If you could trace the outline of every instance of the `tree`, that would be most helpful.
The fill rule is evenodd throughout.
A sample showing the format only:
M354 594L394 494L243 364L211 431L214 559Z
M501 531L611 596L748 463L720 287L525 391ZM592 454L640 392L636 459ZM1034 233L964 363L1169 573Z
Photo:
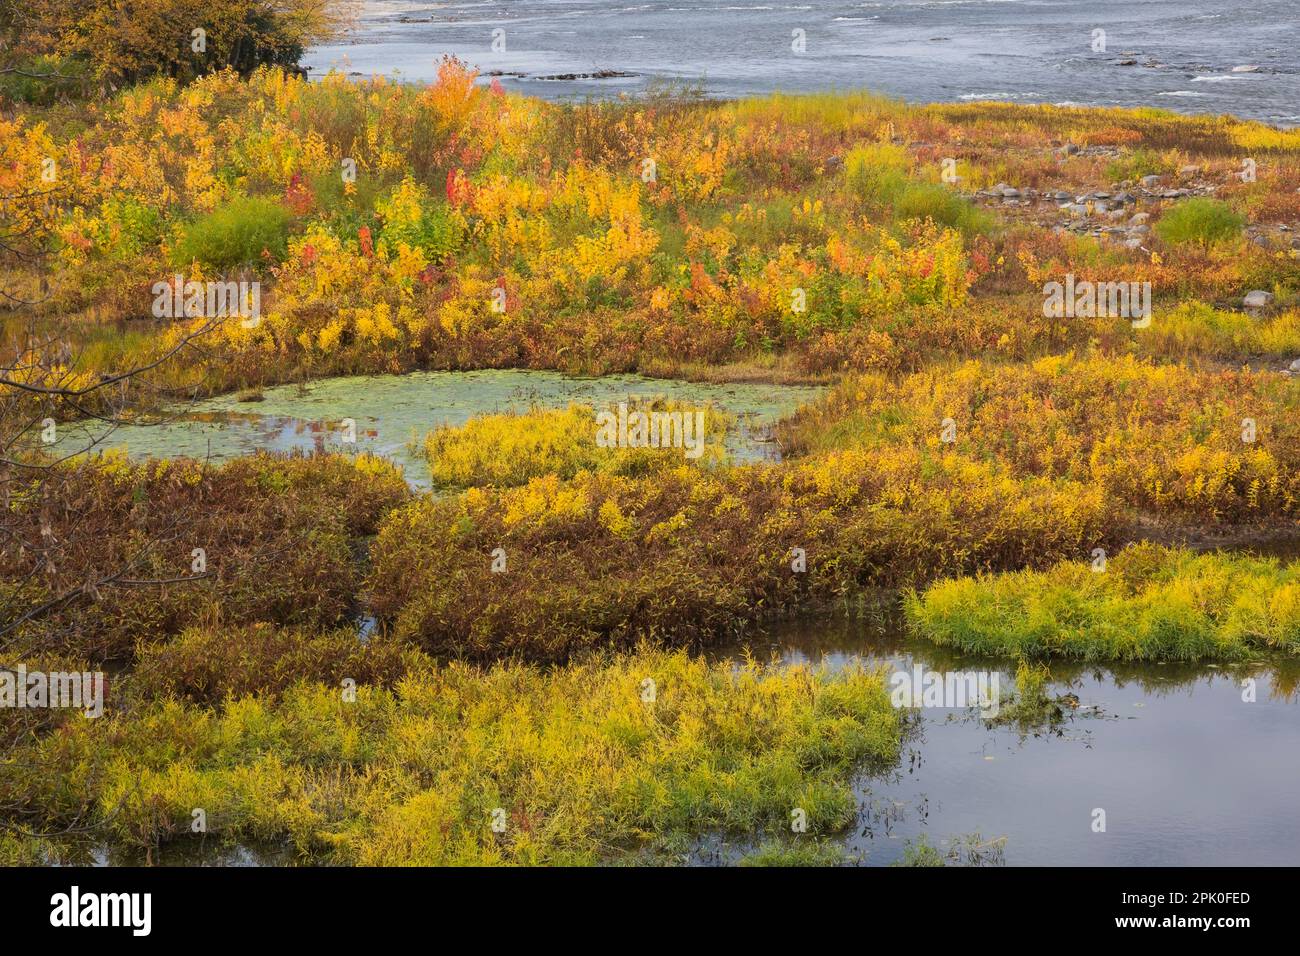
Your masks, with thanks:
M120 86L164 74L183 81L229 67L245 75L260 65L296 66L305 48L337 36L353 20L354 0L31 0L0 13L0 25L5 71L32 74L19 66L39 58L59 58L89 64L98 81Z

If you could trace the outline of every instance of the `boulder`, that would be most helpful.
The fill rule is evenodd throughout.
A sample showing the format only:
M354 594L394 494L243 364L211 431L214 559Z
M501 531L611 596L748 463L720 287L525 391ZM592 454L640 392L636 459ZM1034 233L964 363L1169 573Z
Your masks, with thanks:
M1250 310L1266 308L1271 305L1274 299L1273 294L1262 290L1252 290L1244 297L1243 304L1244 308Z

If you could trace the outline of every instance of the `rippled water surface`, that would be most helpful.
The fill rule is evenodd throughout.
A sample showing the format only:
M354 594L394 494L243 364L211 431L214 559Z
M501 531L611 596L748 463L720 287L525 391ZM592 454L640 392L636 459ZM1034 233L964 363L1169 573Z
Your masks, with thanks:
M1097 105L1158 106L1186 112L1233 114L1291 126L1300 123L1300 5L1293 0L1251 0L1230 4L1209 0L716 0L454 0L366 0L357 30L343 42L310 50L304 61L317 75L330 69L429 80L441 54L456 54L511 88L546 97L605 96L642 89L656 79L700 84L711 95L731 97L771 92L866 88L913 101L999 100ZM1095 30L1105 31L1105 52L1093 51ZM492 48L494 30L504 30L504 50ZM803 31L804 53L793 52L795 30Z

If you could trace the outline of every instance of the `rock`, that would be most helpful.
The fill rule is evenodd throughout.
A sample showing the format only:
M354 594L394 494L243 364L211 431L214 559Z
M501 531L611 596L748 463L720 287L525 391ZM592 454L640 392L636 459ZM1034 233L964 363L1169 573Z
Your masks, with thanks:
M1288 367L1289 371L1296 373L1300 373L1300 358L1296 358L1298 359L1293 360Z
M1088 215L1088 209L1086 205L1079 203L1071 203L1060 207L1076 216L1082 217Z
M1110 208L1108 203L1101 201L1095 201L1093 204L1093 211L1097 213L1106 213Z
M1123 209L1112 209L1107 214L1108 218L1114 221L1119 221L1126 218L1127 214Z
M1109 192L1101 191L1097 191L1092 193L1092 197L1096 199L1108 199L1112 196Z
M1131 237L1126 239L1124 243L1125 248L1132 250L1140 249L1142 245L1142 238Z
M1244 308L1249 309L1261 309L1266 308L1273 302L1274 298L1273 294L1262 290L1252 290L1245 297L1243 301Z
M1257 65L1239 65L1232 67L1231 72L1236 73L1251 73L1260 71L1260 67Z
M1137 212L1129 220L1130 224L1135 226L1144 225L1149 222L1150 216L1148 213L1142 212Z
M1144 235L1150 233L1150 227L1145 224L1140 224L1136 225L1131 225L1129 231L1140 235Z
M1005 198L1016 198L1020 196L1020 191L1013 187L1007 186L1001 189L1001 195Z
M1135 198L1129 193L1125 191L1117 192L1113 197L1114 201L1121 204L1131 204L1135 202Z
M1179 169L1179 177L1191 177L1199 175L1201 171L1201 167L1196 165L1187 165Z
M1158 175L1149 175L1141 178L1140 183L1144 188L1151 188L1160 185L1162 177Z
M1137 61L1134 59L1125 59L1117 62L1117 65L1122 66L1132 66L1137 65Z

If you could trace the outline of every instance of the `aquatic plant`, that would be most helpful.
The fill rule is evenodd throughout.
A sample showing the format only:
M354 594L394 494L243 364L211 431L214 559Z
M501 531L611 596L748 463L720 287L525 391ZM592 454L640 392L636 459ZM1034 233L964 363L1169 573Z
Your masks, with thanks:
M595 864L630 853L660 854L706 833L788 834L796 810L810 839L834 834L854 818L851 776L867 760L888 766L898 755L899 721L879 674L853 667L842 671L707 664L678 653L643 651L549 670L507 663L483 670L462 665L415 665L390 689L360 684L351 698L336 686L305 682L285 689L276 703L265 697L232 697L220 711L162 699L98 721L68 721L60 733L32 741L0 770L0 791L50 828L76 816L124 845L149 846L190 835L193 807L204 807L209 839L291 841L305 861L388 865Z
M1243 660L1268 650L1300 652L1300 565L1241 555L1191 552L1144 544L1132 545L1109 559L1100 572L1096 562L1066 562L1044 571L1026 571L942 581L907 596L905 606L908 625L923 637L966 652L1011 654L1033 659L1058 655L1093 660Z
M716 408L661 399L623 403L622 413L614 406L598 409L608 414L616 432L613 443L602 439L598 410L589 406L574 404L563 410L534 409L529 412L476 416L460 427L442 427L426 435L423 444L433 480L437 485L454 487L515 486L550 475L569 480L580 470L632 476L685 463L716 467L728 460L723 445L729 419ZM632 433L621 438L631 444L619 446L617 429Z

